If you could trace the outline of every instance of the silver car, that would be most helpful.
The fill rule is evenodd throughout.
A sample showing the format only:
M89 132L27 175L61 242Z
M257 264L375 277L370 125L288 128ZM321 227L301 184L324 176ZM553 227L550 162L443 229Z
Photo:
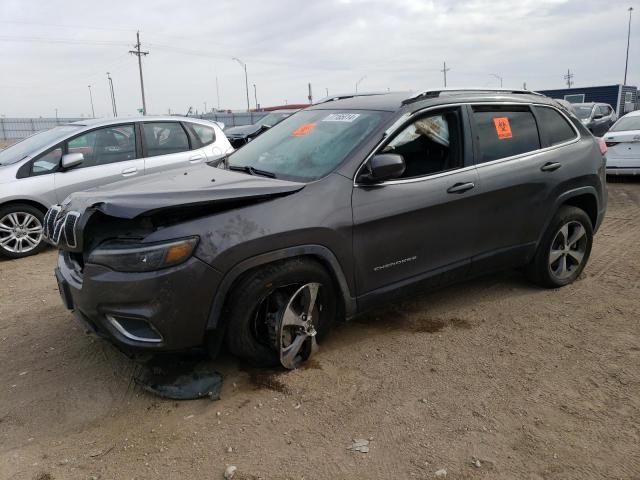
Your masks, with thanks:
M169 116L163 117L146 117L80 121L35 134L0 152L0 256L18 258L34 254L44 248L42 221L48 206L62 202L69 194L125 179L173 168L204 162L227 153L233 149L218 124L204 120Z

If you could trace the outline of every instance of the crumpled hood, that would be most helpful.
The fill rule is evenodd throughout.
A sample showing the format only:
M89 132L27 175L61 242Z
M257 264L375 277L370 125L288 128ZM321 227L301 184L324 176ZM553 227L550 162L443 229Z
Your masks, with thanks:
M232 127L225 129L224 132L227 137L243 137L252 135L260 131L262 127L260 124L251 124L253 125L248 125Z
M303 189L305 184L251 175L240 172L230 171L212 167L206 164L197 166L162 172L134 179L127 180L85 191L71 194L63 203L63 210L73 210L81 213L91 207L109 216L130 219L143 214L148 214L166 208L179 208L235 201L243 199L259 200L295 192Z

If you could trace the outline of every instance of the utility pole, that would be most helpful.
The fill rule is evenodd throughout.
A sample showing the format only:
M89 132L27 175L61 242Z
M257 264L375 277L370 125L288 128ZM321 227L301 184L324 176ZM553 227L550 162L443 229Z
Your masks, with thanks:
M245 77L246 96L247 106L247 110L249 113L250 109L249 92L248 84L248 80L247 67L246 63L235 57L231 58L240 64L243 69L244 69Z
M92 118L95 118L94 104L93 103L92 94L91 85L88 85L89 92L90 96L90 101L92 113Z
M56 124L58 121L58 108L55 108L55 112Z
M147 114L146 102L145 97L143 77L142 67L141 60L142 56L146 56L150 53L147 51L141 51L141 47L139 31L137 33L137 42L135 46L134 45L135 50L131 50L128 52L138 57L139 73L140 77L141 95L142 97L143 115Z
M527 90L527 86L526 82L527 81L523 82L523 90Z
M356 82L355 87L355 91L357 94L359 85L364 79L368 78L365 76L363 76Z
M216 86L217 104L217 109L220 110L220 100L219 89L218 76L216 76Z
M452 69L446 67L446 60L443 64L443 68L444 69L440 70L443 74L444 78L444 88L447 88L447 72Z
M310 81L308 84L308 98L309 104L311 104L313 103L312 88Z
M257 111L259 107L258 105L257 92L257 88L255 82L253 85L254 92L254 96L255 100L256 109Z
M112 78L110 76L109 72L107 72L107 76L110 87L110 91L112 104L113 117L117 117L117 112L115 96Z
M628 37L626 55L625 69L624 80L623 85L626 85L627 81L628 62L629 56L630 34L631 26L631 22L633 7L629 7L628 12L629 10Z
M326 97L330 96L329 95L328 88L325 88L326 92Z
M567 72L567 73L564 77L564 78L567 82L568 89L569 88L571 88L574 83L572 80L574 76L573 72L572 74L569 68Z

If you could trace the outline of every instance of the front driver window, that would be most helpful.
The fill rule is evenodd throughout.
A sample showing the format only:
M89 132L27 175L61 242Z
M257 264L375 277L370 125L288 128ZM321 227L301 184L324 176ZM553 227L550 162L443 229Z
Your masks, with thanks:
M84 160L77 168L83 168L135 159L136 151L135 130L133 125L118 125L94 130L74 138L67 143L67 153L82 153L84 156Z
M462 167L462 142L460 126L460 116L458 110L454 110L422 117L407 126L383 149L383 153L393 153L401 155L404 159L406 166L405 173L399 178L409 178L429 175Z
M33 162L32 169L32 175L39 175L48 173L56 170L60 163L62 155L62 150L60 147L56 147L45 153L38 158Z

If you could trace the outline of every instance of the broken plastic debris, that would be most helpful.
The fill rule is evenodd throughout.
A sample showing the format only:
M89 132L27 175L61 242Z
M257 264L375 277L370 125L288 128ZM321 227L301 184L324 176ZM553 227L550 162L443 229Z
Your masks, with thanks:
M143 364L134 377L135 382L145 390L161 397L176 400L188 400L208 397L213 400L219 400L222 383L222 375L213 369L210 362L199 360L178 358L171 356L158 356Z
M355 451L362 452L360 453L365 453L369 452L369 441L365 439L355 439L352 444L348 449Z

